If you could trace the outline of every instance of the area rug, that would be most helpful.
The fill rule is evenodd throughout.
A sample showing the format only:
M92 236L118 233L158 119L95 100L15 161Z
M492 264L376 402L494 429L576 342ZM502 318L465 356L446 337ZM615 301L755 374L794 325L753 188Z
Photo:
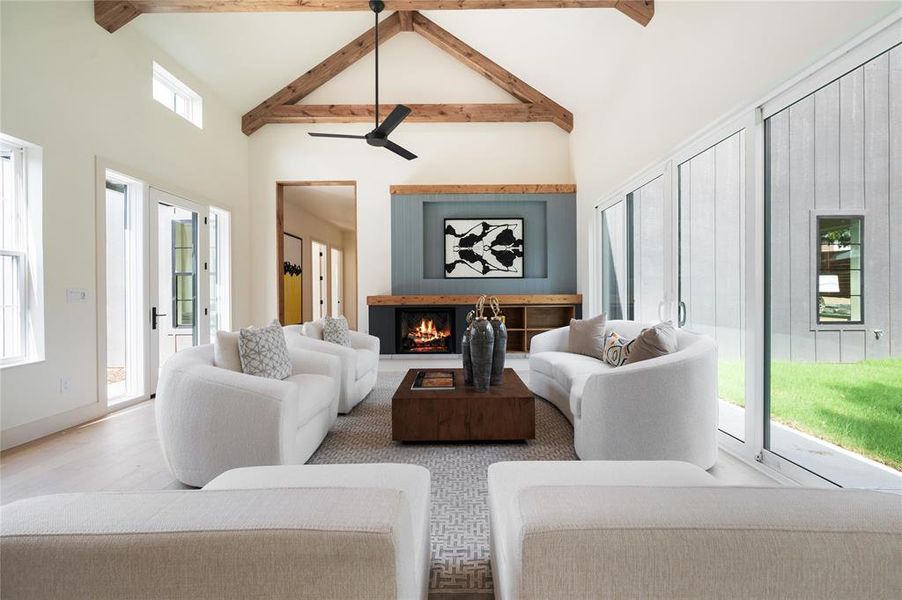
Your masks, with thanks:
M417 464L430 469L432 482L431 523L432 565L430 576L430 594L434 598L450 595L491 595L493 588L489 551L489 530L487 496L487 469L490 464L503 461L544 460L575 460L572 427L564 416L546 401L536 398L536 439L525 443L437 444L400 444L391 440L391 398L404 373L380 373L375 390L347 416L341 416L309 463L314 464L387 462Z

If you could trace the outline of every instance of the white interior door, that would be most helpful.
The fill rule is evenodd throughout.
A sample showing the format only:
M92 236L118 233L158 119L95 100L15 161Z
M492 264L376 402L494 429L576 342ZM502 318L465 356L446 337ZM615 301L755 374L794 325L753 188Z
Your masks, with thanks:
M175 352L207 341L205 333L209 331L209 298L207 209L185 199L151 187L150 192L149 246L150 268L149 297L151 301L150 316L150 370L151 390L155 392L159 369Z
M312 255L311 259L312 275L311 279L312 289L312 319L315 321L320 320L326 313L327 308L326 303L328 291L328 284L327 255L328 249L326 245L312 240Z
M330 260L331 264L331 313L334 318L343 315L343 254L342 250L335 248L331 248Z

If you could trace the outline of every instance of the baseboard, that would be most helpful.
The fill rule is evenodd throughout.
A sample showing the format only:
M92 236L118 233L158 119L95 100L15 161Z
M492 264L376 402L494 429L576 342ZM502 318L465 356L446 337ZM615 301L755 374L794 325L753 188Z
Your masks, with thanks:
M96 402L91 404L58 414L4 430L0 434L0 450L6 450L99 418L107 414L107 407Z

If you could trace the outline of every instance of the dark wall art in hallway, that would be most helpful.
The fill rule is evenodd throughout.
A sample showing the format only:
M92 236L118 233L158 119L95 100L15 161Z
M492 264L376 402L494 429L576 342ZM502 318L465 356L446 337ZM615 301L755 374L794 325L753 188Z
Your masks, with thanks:
M444 278L474 278L483 279L506 278L523 278L524 228L522 218L510 218L506 219L444 219L445 259Z

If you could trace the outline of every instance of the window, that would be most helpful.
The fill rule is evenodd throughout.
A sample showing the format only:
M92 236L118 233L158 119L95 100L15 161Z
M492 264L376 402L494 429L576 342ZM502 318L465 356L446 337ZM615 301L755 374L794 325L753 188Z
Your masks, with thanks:
M0 207L2 214L2 227L0 233L0 268L2 275L2 313L0 317L0 330L2 334L2 361L10 361L24 358L26 353L26 326L27 312L25 278L27 258L24 221L25 215L24 186L24 149L3 144L0 154L0 180L2 187L2 203Z
M41 359L43 352L43 292L41 230L41 148L0 134L0 364L14 364L28 360Z
M210 299L210 342L214 341L216 331L229 331L231 326L230 319L230 212L211 207L209 213L209 233L210 253L209 257Z
M818 323L862 323L862 232L863 218L859 216L822 216L817 219L817 306Z
M202 112L203 104L201 96L195 92L157 63L153 62L153 95L154 99L198 127L202 129Z
M195 325L196 305L196 259L195 248L196 244L195 227L195 217L188 219L172 221L172 272L173 324L174 328L182 328L193 329Z

